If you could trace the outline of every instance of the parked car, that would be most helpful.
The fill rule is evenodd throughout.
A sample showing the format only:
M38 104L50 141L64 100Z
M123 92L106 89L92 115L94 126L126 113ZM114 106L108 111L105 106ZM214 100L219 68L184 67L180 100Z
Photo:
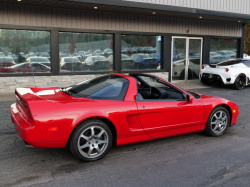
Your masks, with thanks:
M0 67L0 72L3 73L24 73L28 72L26 73L37 72L49 72L51 71L50 67L43 65L39 63L31 63L25 62L23 63L17 64L9 67L1 68Z
M15 92L16 98L16 102L10 106L11 119L18 134L27 144L39 148L63 148L67 145L74 156L83 161L94 161L103 158L114 144L118 146L126 144L134 143L194 132L203 131L208 135L217 137L223 135L230 126L237 123L237 119L239 115L239 109L238 105L226 99L197 93L182 89L156 76L139 73L132 73L128 75L113 73L83 81L65 88L56 87L52 88L37 88L33 87L23 88L16 88ZM229 134L224 138L231 138Z
M150 56L158 61L159 64L161 61L161 53L151 53Z
M144 53L150 53L148 54L152 53L156 53L156 49L152 47L148 46L149 47L144 47Z
M25 55L26 60L27 59L31 57L35 57L37 56L33 53L34 54L29 54Z
M138 53L140 54L135 54L131 56L131 58L134 62L135 67L136 69L149 68L157 69L158 63L158 61L150 56L149 54L142 54Z
M20 51L20 55L23 57L27 56L24 54L26 53L21 52Z
M63 53L59 55L59 59L61 62L61 59L65 57L69 57L67 54Z
M221 63L207 65L203 65L201 71L200 75L201 81L202 83L207 84L217 83L225 85L231 85L236 89L240 90L244 88L246 86L250 84L250 59L242 59L238 58L240 59L232 59L220 62Z
M188 57L191 58L200 58L200 53L192 52L190 52ZM181 60L186 58L186 53L181 53L176 56L177 58L177 60Z
M122 47L121 50L121 54L127 54L127 52L126 48Z
M74 57L63 57L60 62L60 66L61 70L74 71L82 71L83 69L83 64L78 58Z
M50 54L46 52L42 52L41 54L40 52L40 57L45 57L49 59L50 61Z
M129 47L131 48L127 48L127 54L130 55L137 53L138 53L137 48L133 48Z
M31 57L27 59L27 62L32 63L37 63L42 64L51 68L51 63L48 58L44 57Z
M9 67L15 65L15 63L12 57L0 57L0 67Z
M113 55L113 50L111 49L105 49L104 52L103 52L105 57L107 58L111 55Z
M18 56L14 54L10 53L9 52L8 57L14 58L13 59L15 62L16 64L18 61Z
M128 55L122 54L121 55L121 63L122 69L128 68L129 69L133 69L134 67L134 62ZM113 68L113 55L111 55L107 58L109 62L111 68Z
M73 56L74 57L78 58L81 62L82 56L78 53L74 53Z
M92 53L90 52L85 52L83 55L83 59L84 61L87 57L92 56Z
M0 57L5 57L5 54L2 52L0 52Z
M100 50L96 50L91 54L94 56L104 56L104 53Z
M110 62L103 56L90 56L85 59L84 63L83 63L86 68L90 70L97 70L95 71L102 70L109 70L110 64Z
M215 51L223 57L223 60L234 59L237 57L236 53L232 51L228 51L224 50L226 51Z
M210 62L211 64L215 64L220 62L224 60L223 56L216 52L210 52Z

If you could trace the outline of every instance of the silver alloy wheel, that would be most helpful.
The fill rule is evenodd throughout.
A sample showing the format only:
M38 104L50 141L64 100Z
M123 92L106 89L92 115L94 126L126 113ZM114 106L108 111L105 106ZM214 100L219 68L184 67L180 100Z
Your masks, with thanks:
M99 126L91 126L84 130L80 135L78 139L78 149L79 151L84 157L89 158L95 158L99 156L105 151L108 146L109 140L108 134L105 129Z
M211 131L212 129L213 133L217 134L221 134L226 128L227 127L228 119L227 115L224 111L220 110L218 111L212 116L210 125L211 127Z

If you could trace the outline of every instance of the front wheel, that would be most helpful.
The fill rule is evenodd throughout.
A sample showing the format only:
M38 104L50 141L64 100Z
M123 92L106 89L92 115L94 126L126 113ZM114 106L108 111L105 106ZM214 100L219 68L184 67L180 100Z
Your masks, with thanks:
M230 115L227 109L223 107L216 107L211 113L206 124L205 131L207 135L214 136L219 136L223 135L227 128L230 124Z
M73 155L77 158L86 161L94 161L100 159L105 156L111 147L112 146L113 138L111 131L107 124L99 120L90 120L85 122L84 122L77 127L73 132L70 138L69 143L69 147Z

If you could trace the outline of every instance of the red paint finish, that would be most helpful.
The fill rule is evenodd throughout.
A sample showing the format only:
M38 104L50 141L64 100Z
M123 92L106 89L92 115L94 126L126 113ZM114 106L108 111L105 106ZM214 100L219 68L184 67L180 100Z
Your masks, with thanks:
M11 118L15 125L16 130L23 140L36 147L43 148L60 148L65 146L71 133L78 124L85 120L92 118L96 118L108 120L114 125L117 133L117 145L132 143L154 139L204 130L208 118L213 109L219 105L223 105L228 107L232 116L231 124L236 124L239 113L239 107L234 103L222 98L200 94L201 98L197 99L190 96L193 100L189 102L183 101L136 101L137 89L137 83L134 77L121 74L114 74L123 77L129 80L129 86L125 97L123 101L116 101L79 98L73 97L62 92L57 88L17 88L16 93L19 99L24 102L24 105L17 103L11 105ZM50 131L47 129L57 127L57 131ZM181 90L187 94L187 92L179 88Z

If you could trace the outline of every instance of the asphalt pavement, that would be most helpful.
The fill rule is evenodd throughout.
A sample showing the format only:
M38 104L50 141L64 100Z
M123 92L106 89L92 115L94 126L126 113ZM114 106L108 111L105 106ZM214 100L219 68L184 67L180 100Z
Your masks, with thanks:
M224 186L229 187L234 186L250 186L250 112L250 86L240 91L234 90L228 87L209 86L211 87L194 89L194 91L210 95L219 96L230 100L238 104L240 108L240 113L237 124L229 128L224 136L218 137L209 137L202 132L172 137L140 143L118 147L113 147L109 153L101 160L89 163L76 160L67 148L61 149L46 149L26 148L24 143L18 136L11 121L9 109L10 105L14 102L13 99L0 99L0 186L33 186L37 187L50 186L56 187L81 186L145 186L196 187Z

